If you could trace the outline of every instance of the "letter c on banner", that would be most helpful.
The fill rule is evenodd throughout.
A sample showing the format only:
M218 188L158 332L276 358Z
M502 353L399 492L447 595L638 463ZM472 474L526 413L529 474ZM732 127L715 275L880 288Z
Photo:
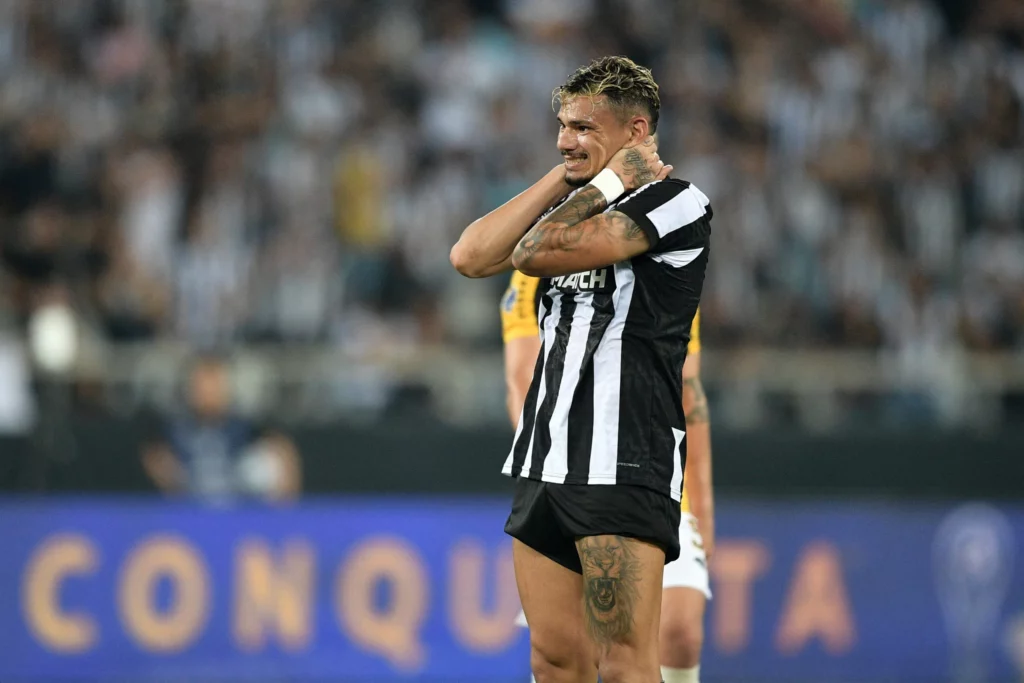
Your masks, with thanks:
M184 540L171 536L157 536L143 543L130 555L123 569L119 587L119 610L127 632L140 646L152 652L170 653L182 650L192 643L201 633L208 614L210 594L209 581L203 561ZM154 604L154 593L158 580L165 577L172 581L174 595L171 607L164 613L159 612Z
M64 654L80 653L89 649L97 642L98 629L94 621L85 614L76 614L62 611L59 598L61 585L66 578L72 575L93 573L98 567L98 555L92 543L84 536L67 534L55 536L46 541L37 549L27 566L23 577L22 604L25 619L31 633L38 642L52 651Z
M397 668L406 672L414 672L422 668L426 659L425 649L419 638L419 631L426 616L429 594L429 587L423 563L417 551L402 539L377 537L367 541L353 550L348 559L339 569L336 581L336 610L341 627L354 642L386 658ZM380 609L375 603L375 590L381 581L391 584L391 598L388 605Z

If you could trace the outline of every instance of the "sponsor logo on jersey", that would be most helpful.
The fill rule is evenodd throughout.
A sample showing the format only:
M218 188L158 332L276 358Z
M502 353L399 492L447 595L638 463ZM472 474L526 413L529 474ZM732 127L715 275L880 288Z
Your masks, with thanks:
M555 277L551 279L551 286L562 290L579 291L608 291L614 288L614 277L609 266L598 270L585 271L564 276Z

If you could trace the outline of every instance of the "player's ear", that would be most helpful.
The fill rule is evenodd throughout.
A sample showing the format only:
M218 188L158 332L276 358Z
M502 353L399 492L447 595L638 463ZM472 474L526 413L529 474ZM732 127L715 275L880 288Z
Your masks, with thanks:
M624 147L633 147L650 141L647 139L651 137L650 130L650 123L645 117L637 115L631 118L629 122L630 136Z

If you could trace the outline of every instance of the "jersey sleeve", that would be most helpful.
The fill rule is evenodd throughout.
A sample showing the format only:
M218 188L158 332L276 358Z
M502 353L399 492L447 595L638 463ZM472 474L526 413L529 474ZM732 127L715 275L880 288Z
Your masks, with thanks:
M687 347L687 353L692 355L693 354L700 353L701 349L700 326L700 309L698 308L695 314L691 325L690 334L690 340Z
M670 179L650 183L629 195L612 208L631 218L646 234L650 245L649 252L657 254L703 247L710 233L711 206L708 198L698 189L686 181Z
M536 296L539 282L539 278L528 276L514 270L509 285L502 298L500 309L503 341L507 343L513 339L529 336L535 336L539 334Z

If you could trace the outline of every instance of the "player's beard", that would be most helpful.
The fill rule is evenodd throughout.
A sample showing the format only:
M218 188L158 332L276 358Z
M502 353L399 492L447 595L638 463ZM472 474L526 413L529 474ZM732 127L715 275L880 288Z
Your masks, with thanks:
M574 175L570 176L571 171L566 169L565 182L570 186L576 188L582 187L588 184L593 179L596 174L590 173L580 173L578 172ZM590 159L589 154L583 158L586 160ZM568 161L568 158L563 156L563 161Z
M586 185L592 180L594 176L584 176L572 177L566 176L565 181L570 187L578 188L582 187Z

